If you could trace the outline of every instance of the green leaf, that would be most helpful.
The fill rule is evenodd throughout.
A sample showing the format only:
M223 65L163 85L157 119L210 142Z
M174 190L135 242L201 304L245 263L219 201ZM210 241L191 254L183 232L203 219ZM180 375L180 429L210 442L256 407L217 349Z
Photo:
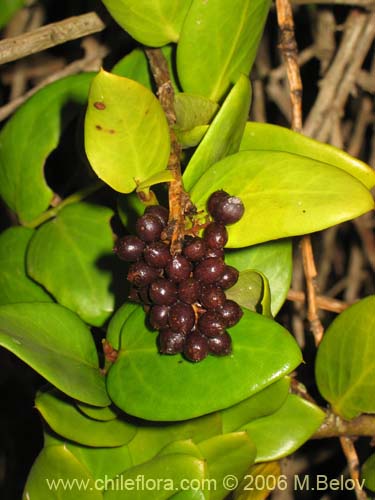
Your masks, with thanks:
M365 462L362 467L361 476L365 481L365 487L371 490L371 491L375 492L375 454L372 454Z
M174 441L166 445L158 454L158 456L164 456L172 454L180 454L189 455L194 457L200 459L204 458L201 453L197 445L190 439L185 439L187 440L182 440Z
M239 482L247 470L254 462L256 455L256 448L246 432L237 432L214 437L199 444L198 447L207 462L208 472L209 479L214 479L216 487L209 490L210 500L220 500L226 497L228 493L224 479L230 476L236 477Z
M190 190L198 180L207 170L213 164L226 156L238 151L242 135L248 114L251 97L251 88L249 80L246 76L241 75L225 100L222 106L212 122L207 132L189 162L185 170L183 177L185 189Z
M128 193L134 190L139 183L166 168L170 149L170 143L168 126L162 107L150 90L135 81L108 73L102 70L93 80L89 96L89 100L85 123L85 147L88 158L96 174L114 189L120 192Z
M257 47L261 36L270 5L270 0L232 0L229 9L227 0L206 1L202 0L194 0L185 20L177 49L177 66L179 78L184 91L203 95L215 101L219 101L232 84L236 82L241 74L249 74L257 51Z
M92 476L86 467L80 463L74 455L64 446L50 446L42 450L33 465L29 474L25 487L23 495L23 500L40 500L44 499L53 500L102 500L103 496L101 492L95 488L95 483ZM73 487L71 488L66 487L68 480ZM67 481L64 486L60 481Z
M129 469L117 477L122 484L136 484L137 478L143 478L144 484L158 484L159 486L152 489L150 496L150 489L145 487L140 487L129 490L124 489L121 493L121 498L135 500L149 500L151 495L153 500L162 500L167 499L183 486L194 480L203 483L206 473L206 466L203 460L188 455L176 454L171 455L156 457L152 460ZM119 493L114 490L107 490L104 495L105 500L113 499L117 500Z
M111 268L113 271L117 262L112 250L113 246L113 238L109 222L113 212L109 208L83 203L79 203L65 206L58 214L56 218L42 225L37 231L30 242L27 259L27 266L28 272L32 278L42 285L55 297L58 302L74 311L85 321L96 326L101 326L110 315L114 308L114 295L110 288L112 280Z
M246 270L240 272L238 280L236 284L226 291L227 298L236 302L241 306L253 311L258 312L266 316L271 317L271 301L270 290L267 278L263 274L253 270Z
M100 421L92 419L81 413L75 405L73 400L67 398L62 394L55 390L45 392L39 392L34 403L36 407L52 430L58 434L72 441L85 445L93 447L114 447L126 444L134 437L136 430L135 426L119 418L108 421Z
M1 0L0 11L0 28L1 28L7 24L8 22L19 9L24 5L25 1L23 0Z
M271 292L271 310L273 317L277 314L285 300L288 291L290 287L292 272L292 245L291 240L280 240L256 245L246 248L234 250L228 250L226 253L226 262L241 271L248 269L254 269L261 272L267 277Z
M175 130L176 136L179 142L183 149L193 147L199 144L202 139L209 128L209 125L201 125L195 127L191 130L183 131L177 129Z
M0 194L8 206L16 213L23 223L28 223L38 216L47 209L53 197L53 193L46 183L43 169L47 156L57 147L61 131L61 112L64 105L67 101L86 103L89 85L93 77L93 73L83 73L58 80L39 91L20 108L5 125L0 134Z
M116 419L118 417L118 413L116 412L109 406L101 408L86 404L77 402L76 404L80 412L92 419L100 421L108 421Z
M370 190L375 184L375 171L366 164L337 148L327 144L322 143L286 128L269 124L252 122L248 122L245 128L240 148L240 150L257 150L282 151L297 154L323 162L337 167L345 171L360 181Z
M119 216L121 221L130 233L135 233L136 231L135 227L137 218L143 214L145 209L145 205L141 202L136 192L133 192L125 195L119 194L117 200L117 208Z
M11 351L59 389L68 395L81 401L97 406L105 406L110 403L105 390L104 380L99 371L97 352L90 331L82 321L72 312L59 305L50 303L22 303L0 306L0 345Z
M194 489L192 490L182 490L169 498L176 500L205 500L205 496L203 491L201 490Z
M151 90L152 89L151 76L148 67L148 63L147 58L143 50L136 48L116 63L116 65L112 68L111 73L119 76L128 78L136 81Z
M231 407L221 411L223 433L237 431L243 425L255 419L274 413L285 401L288 395L290 383L289 377L284 377L247 399Z
M321 409L309 402L295 395L290 394L283 405L273 414L252 421L248 424L244 425L241 429L246 431L255 444L257 450L256 463L275 460L279 459L292 453L311 437L311 436L319 427L324 420L325 414Z
M118 350L120 347L120 340L121 330L124 324L128 318L133 312L141 307L139 304L129 302L125 302L116 312L111 319L108 325L106 339L111 345L114 349Z
M219 107L217 103L202 96L186 93L179 93L175 95L174 104L176 115L176 127L181 130L189 130L199 125L204 125L209 124Z
M157 0L103 0L104 4L118 24L132 36L136 40L142 44L147 46L159 47L171 42L177 42L179 38L181 27L187 12L191 4L191 0Z
M233 341L233 354L224 358L209 357L199 364L193 364L178 356L164 356L157 353L155 333L148 330L146 326L143 311L135 311L129 318L122 329L121 350L117 360L110 370L107 379L107 386L111 398L118 407L131 415L150 420L181 420L194 417L231 406L254 394L282 377L296 367L301 360L301 354L293 337L277 323L260 315L245 310L244 315L239 323L230 330ZM203 388L202 380L206 381ZM210 387L209 392L204 387Z
M375 401L373 395L375 391L375 295L372 295L353 305L336 317L327 330L319 347L316 362L316 378L319 390L326 400L330 402L335 412L347 419L351 419L362 413L375 413Z
M33 230L17 226L19 227L12 227L4 231L0 236L0 280L1 284L0 291L0 304L7 304L21 302L52 302L51 297L37 284L27 276L25 262L27 248L30 240L34 233Z
M225 186L226 191L241 198L245 206L245 214L239 222L228 227L229 238L228 247L242 247L265 241L317 231L354 218L370 210L375 205L371 195L364 185L350 175L338 168L304 157L283 152L255 151L243 151L226 158L215 164L200 178L191 191L191 198L199 210L204 208L209 193Z

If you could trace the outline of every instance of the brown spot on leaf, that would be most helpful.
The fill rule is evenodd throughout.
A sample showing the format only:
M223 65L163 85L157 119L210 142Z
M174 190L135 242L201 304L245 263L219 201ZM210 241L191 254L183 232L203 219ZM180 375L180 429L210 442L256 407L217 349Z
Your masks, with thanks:
M97 102L94 103L94 107L98 110L102 110L106 109L106 105L102 102L97 101Z
M100 125L95 125L95 128L98 130L103 130L102 126Z
M110 134L114 134L117 132L113 129L109 129L108 131Z

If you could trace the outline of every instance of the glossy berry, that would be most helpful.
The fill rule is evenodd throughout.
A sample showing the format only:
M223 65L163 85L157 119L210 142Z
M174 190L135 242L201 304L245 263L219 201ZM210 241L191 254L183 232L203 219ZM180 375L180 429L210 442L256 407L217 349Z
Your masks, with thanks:
M194 237L186 241L183 250L183 255L189 260L195 262L200 260L205 257L206 249L206 244L203 239L198 237Z
M226 225L232 224L239 221L243 215L244 211L244 206L239 197L231 196L225 199L224 199L217 204L212 215L216 221Z
M183 333L185 335L191 331L194 325L195 321L195 315L192 306L184 303L176 303L170 307L169 316L169 323L170 327L173 331L177 331Z
M225 292L218 286L214 285L206 285L208 286L203 286L201 292L200 297L200 301L203 307L207 309L217 309L223 306L226 300Z
M150 214L145 214L137 220L136 225L136 233L140 239L146 242L150 242L158 240L160 237L163 229L163 225L157 216Z
M158 268L164 268L168 263L171 259L171 257L168 246L160 241L159 241L148 244L143 253L144 259L148 265Z
M232 350L232 341L230 335L225 331L223 334L210 337L207 340L210 354L213 354L219 356L224 356L230 354Z
M215 211L218 204L229 197L230 195L226 192L222 190L219 190L211 194L207 202L207 209L209 213L209 214L213 216Z
M130 262L134 262L140 259L142 256L143 251L145 247L145 243L141 239L136 236L129 235L122 238L119 238L115 244L114 251L119 258L125 261Z
M201 333L206 336L209 337L222 334L225 330L226 325L224 319L221 314L213 310L209 310L201 315L198 320L198 328Z
M159 305L172 305L176 301L177 289L175 284L169 280L161 278L152 282L149 288L149 296L152 302Z
M243 312L240 307L237 303L231 300L226 300L220 310L220 312L224 320L227 327L230 327L236 324L240 320L243 315Z
M130 282L138 287L143 287L148 285L158 278L159 272L158 270L149 266L143 261L139 261L131 265L128 272L127 278Z
M212 222L205 228L204 235L204 239L210 249L222 249L228 241L228 233L224 225L216 222Z
M180 282L186 280L189 276L192 270L192 265L184 256L180 255L176 255L169 261L165 269L167 275L172 281L176 282Z
M235 268L232 266L226 265L225 268L224 272L220 279L218 280L216 284L221 287L225 290L231 288L238 280L239 275L239 271Z
M155 305L151 307L149 314L149 322L152 328L159 330L168 326L169 307L165 305Z
M203 360L208 354L208 344L207 339L198 333L195 332L188 335L185 341L184 350L184 354L187 359L193 362L198 362Z
M168 223L168 219L169 215L168 209L163 206L159 205L152 205L147 207L146 208L144 214L151 214L155 216L159 219L163 226L164 229Z
M201 286L197 279L192 278L188 278L188 279L179 283L178 288L178 298L183 302L190 304L197 302L200 296Z
M214 257L210 257L199 262L196 267L194 271L194 278L195 278L204 284L211 284L220 279L224 272L225 268L224 261L220 258Z
M159 352L163 354L167 354L171 355L180 353L183 351L185 343L185 335L179 332L175 332L168 328L163 329L159 332L158 339Z
M224 257L225 253L223 248L221 248L213 249L208 247L206 251L205 258L220 258L224 259Z

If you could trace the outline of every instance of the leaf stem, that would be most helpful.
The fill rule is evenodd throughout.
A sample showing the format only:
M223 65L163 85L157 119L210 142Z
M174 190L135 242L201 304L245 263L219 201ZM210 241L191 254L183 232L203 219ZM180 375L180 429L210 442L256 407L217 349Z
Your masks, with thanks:
M35 228L54 217L66 206L80 201L86 198L106 185L102 181L98 180L91 184L67 197L56 206L51 208L30 222L22 222L22 225L29 228Z
M167 62L161 50L159 49L146 49L146 54L149 60L151 70L158 88L157 94L161 105L164 111L169 125L171 144L171 150L167 168L173 173L173 179L169 183L169 225L171 232L170 236L171 242L171 254L173 255L181 252L182 244L185 232L185 214L192 205L188 195L184 189L182 179L180 161L181 151L181 147L174 132L173 127L176 122L176 116L174 106L174 92L169 73Z

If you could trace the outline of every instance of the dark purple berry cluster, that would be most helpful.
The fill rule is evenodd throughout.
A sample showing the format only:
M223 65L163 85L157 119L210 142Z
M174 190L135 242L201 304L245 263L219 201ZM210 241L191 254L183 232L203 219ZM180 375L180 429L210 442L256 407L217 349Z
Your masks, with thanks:
M168 244L160 238L165 232L168 222L168 210L161 205L147 207L143 215L136 222L136 235L125 236L117 241L114 249L119 258L131 263L127 277L132 286L130 299L142 303L147 311L150 326L159 331L158 340L159 352L163 354L172 354L183 353L186 358L193 362L201 361L209 354L221 356L231 353L232 345L231 338L226 329L236 324L243 314L241 309L237 303L226 298L225 291L237 282L239 273L234 267L224 264L224 248L228 239L226 225L236 223L242 216L245 209L241 200L223 191L217 191L209 197L207 208L213 220L204 229L203 237L193 236L185 236L181 254L172 256Z

